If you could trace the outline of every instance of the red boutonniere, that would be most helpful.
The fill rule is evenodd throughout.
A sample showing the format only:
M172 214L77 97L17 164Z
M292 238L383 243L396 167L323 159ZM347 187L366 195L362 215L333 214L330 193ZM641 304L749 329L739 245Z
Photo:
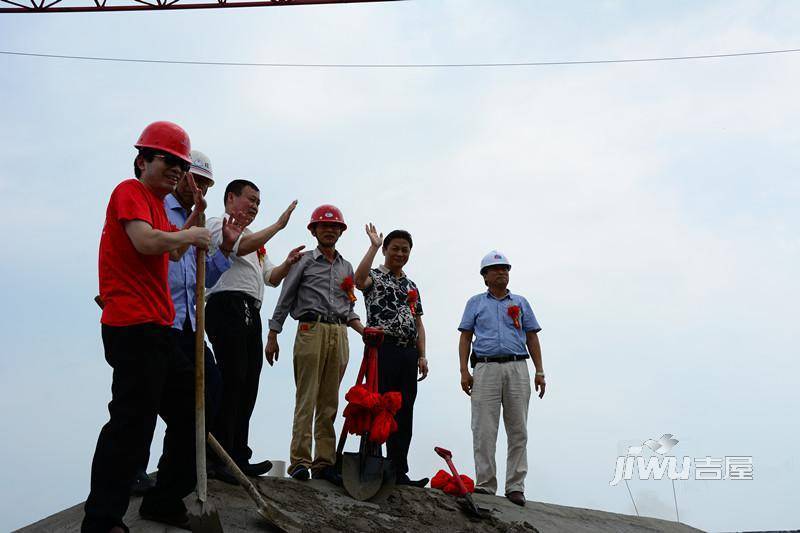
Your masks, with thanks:
M354 303L357 299L354 292L355 284L352 276L345 277L340 286L340 287L347 295L351 303Z
M266 251L264 245L257 250L257 256L260 264L263 266L265 255L266 257Z
M507 313L512 318L515 328L520 329L521 325L519 319L520 314L521 310L519 306L516 305L508 307Z
M415 316L416 312L415 310L419 297L419 292L415 289L410 289L407 294L407 299L411 312L411 316Z

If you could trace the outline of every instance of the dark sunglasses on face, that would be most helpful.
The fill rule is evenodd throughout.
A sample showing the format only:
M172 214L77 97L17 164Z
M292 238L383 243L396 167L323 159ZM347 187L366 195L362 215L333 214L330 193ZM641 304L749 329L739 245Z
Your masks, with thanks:
M165 165L169 167L178 166L183 172L187 172L190 168L190 164L182 159L174 155L166 153L158 153L154 154L154 158L159 158L163 160Z

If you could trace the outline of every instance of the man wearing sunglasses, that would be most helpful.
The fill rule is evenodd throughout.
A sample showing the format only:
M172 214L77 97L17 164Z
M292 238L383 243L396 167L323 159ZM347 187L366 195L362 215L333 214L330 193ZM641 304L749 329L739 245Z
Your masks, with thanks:
M130 486L137 468L146 460L158 415L167 423L165 447L156 484L144 497L139 512L143 518L184 527L189 526L183 499L195 486L194 441L194 377L192 367L178 347L170 331L176 315L168 288L168 260L178 260L190 246L208 248L210 241L209 231L195 225L205 206L202 194L190 177L195 207L181 230L170 222L165 211L163 201L185 175L190 165L190 139L181 126L168 122L156 122L146 127L135 146L139 151L134 163L136 178L123 181L113 190L108 206L99 249L99 287L103 308L101 326L106 361L113 368L112 399L108 406L110 418L100 432L92 464L91 487L81 528L82 532L122 533L129 530L122 521L128 506Z

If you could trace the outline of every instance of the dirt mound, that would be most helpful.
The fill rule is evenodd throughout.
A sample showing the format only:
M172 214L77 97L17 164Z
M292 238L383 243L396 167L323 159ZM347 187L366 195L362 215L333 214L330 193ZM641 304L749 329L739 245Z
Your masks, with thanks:
M402 487L395 488L380 503L355 501L342 489L323 481L298 482L293 480L263 477L256 483L264 496L305 533L387 533L403 532L426 533L462 532L533 533L565 532L578 533L613 532L618 533L665 532L684 533L698 530L679 523L534 502L530 502L524 507L518 507L501 496L473 495L477 505L492 510L492 517L484 520L471 519L462 511L453 498L437 490ZM224 529L228 533L271 531L255 511L254 506L243 489L216 481L209 481L210 500L218 510ZM20 530L26 532L78 532L82 517L82 503ZM125 521L134 533L176 533L181 530L142 520L138 516L139 498L133 498Z

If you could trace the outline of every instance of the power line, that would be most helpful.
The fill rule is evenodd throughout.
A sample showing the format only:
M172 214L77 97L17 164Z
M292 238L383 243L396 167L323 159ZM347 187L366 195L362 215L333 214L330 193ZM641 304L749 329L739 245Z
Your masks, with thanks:
M1 55L91 61L181 65L284 68L332 68L373 69L388 68L403 69L460 68L482 68L558 66L610 64L714 59L794 53L800 52L800 48L788 49L698 55L619 59L583 60L570 60L527 62L460 63L405 63L383 64L357 63L350 64L342 63L276 63L254 62L212 61L191 61L175 60L84 56L7 51L0 50Z

